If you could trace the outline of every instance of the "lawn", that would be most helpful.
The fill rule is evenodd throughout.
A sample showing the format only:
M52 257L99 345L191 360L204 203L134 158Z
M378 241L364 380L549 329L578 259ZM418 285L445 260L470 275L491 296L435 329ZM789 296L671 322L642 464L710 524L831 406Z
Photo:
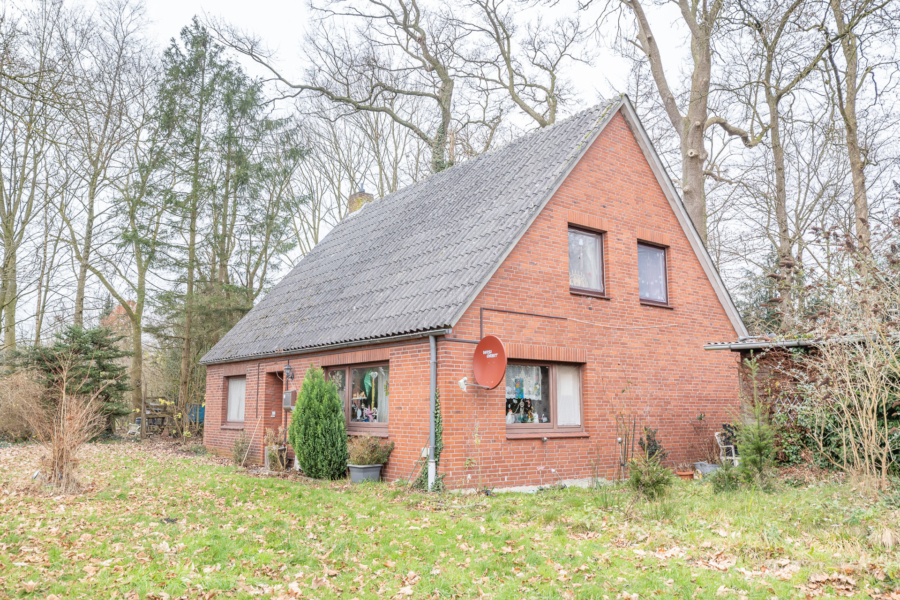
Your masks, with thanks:
M570 489L493 496L425 495L387 484L359 486L252 476L211 459L133 443L93 444L83 454L83 473L95 490L76 497L52 497L27 491L26 483L38 464L36 446L0 448L0 598L210 598L214 597L355 598L644 598L654 596L696 598L780 598L841 595L900 599L900 553L884 549L878 540L885 527L898 527L900 512L844 483L824 482L795 487L782 482L775 493L746 491L714 496L707 484L680 481L666 502L649 504L634 501L630 494L610 486L597 490Z

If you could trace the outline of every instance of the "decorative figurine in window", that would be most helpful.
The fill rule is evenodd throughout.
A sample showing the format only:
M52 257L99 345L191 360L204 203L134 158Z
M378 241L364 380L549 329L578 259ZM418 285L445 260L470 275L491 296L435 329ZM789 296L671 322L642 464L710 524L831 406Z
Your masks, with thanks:
M507 415L506 418L506 423L508 424L512 424L516 423L517 419L515 415L513 413L512 409L508 409Z

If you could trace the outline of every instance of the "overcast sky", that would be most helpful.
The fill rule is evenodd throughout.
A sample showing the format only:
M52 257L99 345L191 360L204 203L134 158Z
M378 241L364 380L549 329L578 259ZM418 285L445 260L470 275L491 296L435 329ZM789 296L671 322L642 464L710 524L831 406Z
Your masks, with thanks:
M164 48L195 15L220 18L236 26L260 36L272 50L277 51L277 62L298 80L302 73L301 48L303 33L309 13L306 0L147 0L147 12L152 24L152 30L160 48ZM626 90L627 65L606 47L597 47L598 57L593 66L577 66L573 74L583 105L593 105L601 97ZM651 6L648 16L655 31L670 73L680 71L679 61L686 57L686 48L677 29L678 13L673 4ZM550 8L542 6L527 10L533 14L540 10L548 18L555 18L568 12L573 12L577 4L576 0L562 0ZM250 71L261 76L261 71Z

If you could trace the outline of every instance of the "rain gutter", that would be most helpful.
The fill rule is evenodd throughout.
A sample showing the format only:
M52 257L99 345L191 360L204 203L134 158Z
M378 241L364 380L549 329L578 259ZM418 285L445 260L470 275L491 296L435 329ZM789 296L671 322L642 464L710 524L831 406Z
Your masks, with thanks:
M378 344L417 339L428 337L449 335L453 331L449 328L437 329L391 336L358 340L292 350L293 349L235 357L199 362L203 365L210 365L266 359L281 356L290 356L321 353L337 349Z

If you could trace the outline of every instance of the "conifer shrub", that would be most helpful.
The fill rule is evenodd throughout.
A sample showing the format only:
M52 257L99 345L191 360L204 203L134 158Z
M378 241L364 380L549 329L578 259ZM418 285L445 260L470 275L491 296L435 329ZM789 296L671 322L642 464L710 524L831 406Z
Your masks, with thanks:
M650 500L654 500L663 497L673 482L673 474L670 469L662 465L658 455L643 455L631 460L629 466L629 476L627 482L628 487L638 494Z
M288 432L288 438L300 467L307 476L319 479L334 479L345 475L349 459L344 410L338 391L333 382L327 381L322 370L312 366L306 373L297 400Z

